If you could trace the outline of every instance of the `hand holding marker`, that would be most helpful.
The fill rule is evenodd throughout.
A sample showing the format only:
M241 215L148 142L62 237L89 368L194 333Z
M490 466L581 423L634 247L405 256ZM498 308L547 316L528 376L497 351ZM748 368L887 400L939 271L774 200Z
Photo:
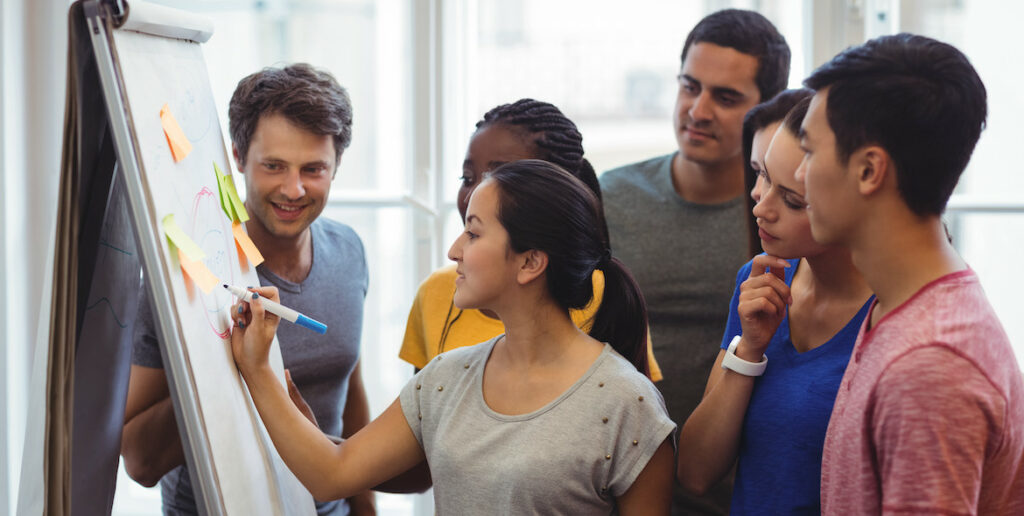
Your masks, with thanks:
M283 319L317 332L321 334L325 334L327 330L327 326L320 322L303 315L292 309L286 307L262 296L261 303L265 310L278 316ZM253 294L242 288L226 284L222 284L224 288L240 299L244 300Z

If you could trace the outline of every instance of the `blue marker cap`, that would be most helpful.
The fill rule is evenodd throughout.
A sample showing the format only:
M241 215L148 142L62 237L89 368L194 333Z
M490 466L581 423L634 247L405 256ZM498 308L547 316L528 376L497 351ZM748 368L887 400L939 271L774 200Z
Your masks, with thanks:
M309 318L301 314L299 314L295 322L297 324L304 327L317 332L321 334L325 334L327 330L327 326L315 320Z

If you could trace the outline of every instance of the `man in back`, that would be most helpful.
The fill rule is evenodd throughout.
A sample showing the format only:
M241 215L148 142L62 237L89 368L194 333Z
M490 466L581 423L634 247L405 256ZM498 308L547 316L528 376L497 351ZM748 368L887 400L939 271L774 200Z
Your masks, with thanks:
M282 324L277 334L285 367L289 375L289 391L298 406L330 436L347 437L369 422L369 410L359 370L359 352L364 299L368 288L368 274L363 245L353 229L343 224L320 217L343 153L351 139L352 109L347 93L331 75L302 63L279 68L268 68L240 80L229 106L229 122L234 159L246 182L247 232L266 260L256 268L261 284L278 287L282 303L328 325L328 334L321 336L296 325ZM161 484L165 514L196 514L196 505L175 420L148 297L144 296L137 324L121 451L128 474L142 485ZM374 514L371 492L346 500L316 503L319 515Z
M608 171L600 178L612 248L635 276L647 301L654 352L665 375L659 386L673 420L681 425L702 399L708 373L717 356L737 271L750 257L747 218L743 174L742 121L749 109L784 89L789 75L790 51L783 37L767 19L753 11L725 10L711 14L699 22L689 34L682 50L678 94L673 118L678 152ZM673 503L673 514L728 514L732 475L701 497L687 495L677 486Z
M879 38L842 52L804 81L816 92L802 126L801 145L806 153L796 178L805 182L811 233L819 243L849 246L854 262L877 297L861 329L835 402L825 442L822 470L822 510L824 514L1024 514L1024 382L1010 343L975 275L948 240L941 216L985 124L987 105L985 87L965 56L952 46L921 36L902 34Z

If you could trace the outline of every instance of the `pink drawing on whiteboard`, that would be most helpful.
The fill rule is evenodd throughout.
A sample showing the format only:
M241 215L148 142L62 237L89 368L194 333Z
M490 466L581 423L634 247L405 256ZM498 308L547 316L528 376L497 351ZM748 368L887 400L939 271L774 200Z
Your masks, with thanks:
M193 218L192 233L197 239L197 243L207 255L204 263L214 275L230 284L235 284L235 271L232 266L231 257L234 250L234 241L230 226L222 212L217 195L205 186L194 197L192 214ZM201 296L205 316L213 332L222 339L230 338L230 318L218 317L229 304L230 294L220 288L214 288L212 292Z

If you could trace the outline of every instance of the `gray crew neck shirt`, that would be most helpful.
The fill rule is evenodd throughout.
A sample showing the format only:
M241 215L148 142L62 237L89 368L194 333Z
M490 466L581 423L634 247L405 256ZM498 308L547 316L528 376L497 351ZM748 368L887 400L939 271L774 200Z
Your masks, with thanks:
M696 204L683 199L675 190L672 179L671 164L674 153L608 171L599 177L613 254L627 265L639 284L647 303L653 351L665 378L656 385L664 396L671 419L681 426L701 401L709 373L717 357L725 328L737 271L750 259L746 224L747 206L742 196L719 204ZM732 481L731 474L702 497L691 496L676 485L673 504L673 514L728 514Z
M498 337L477 345L455 349L437 356L404 387L399 398L404 415L426 455L434 483L435 510L437 514L575 515L580 514L615 514L615 499L627 491L661 444L675 429L656 387L631 364L606 344L600 356L577 382L556 399L532 413L505 416L492 410L483 399L483 370Z
M306 279L300 283L290 282L272 273L262 264L256 268L261 286L276 286L280 290L281 303L327 325L327 335L321 335L294 324L282 322L278 328L277 335L284 364L303 397L310 406L322 431L329 435L340 436L342 432L342 416L347 398L349 378L359 357L364 301L368 287L368 271L363 245L357 234L347 225L320 216L310 226L313 249L312 267ZM163 369L162 361L148 295L143 294L134 334L132 364ZM179 466L166 474L160 481L164 514L197 514L193 492L186 466ZM348 503L342 499L317 504L318 515L343 516L349 513Z

